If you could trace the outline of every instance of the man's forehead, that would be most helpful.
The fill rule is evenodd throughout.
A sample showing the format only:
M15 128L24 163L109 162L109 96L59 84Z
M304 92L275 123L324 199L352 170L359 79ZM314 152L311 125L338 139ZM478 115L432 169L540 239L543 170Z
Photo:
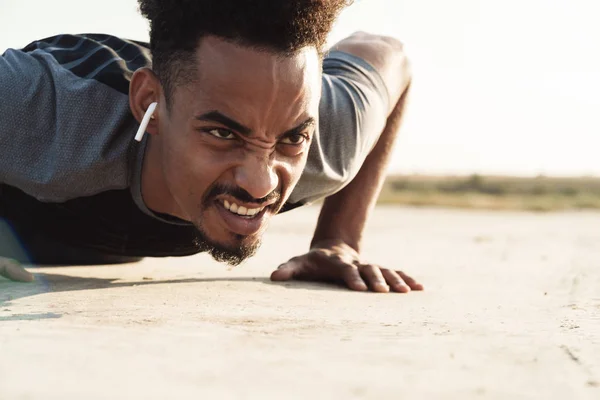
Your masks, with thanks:
M197 76L199 80L224 78L228 80L240 80L244 79L253 80L266 77L278 80L282 82L292 82L314 84L320 81L321 68L320 55L315 47L305 47L289 54L281 52L273 51L238 43L214 36L206 36L200 40L195 56Z
M223 40L215 37L206 37L201 42L196 53L196 67L193 72L195 79L189 80L185 87L186 95L178 100L183 102L182 106L188 110L187 117L210 110L216 110L250 126L260 126L266 121L288 125L312 118L317 119L321 85L321 65L317 49L307 48L290 55L281 56L276 53L263 51Z

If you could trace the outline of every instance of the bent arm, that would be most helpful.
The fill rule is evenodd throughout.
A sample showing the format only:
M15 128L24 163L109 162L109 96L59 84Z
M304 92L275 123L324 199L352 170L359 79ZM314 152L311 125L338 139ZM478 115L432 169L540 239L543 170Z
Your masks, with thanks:
M366 158L359 171L352 181L340 191L326 199L323 205L311 245L313 247L331 240L341 240L359 252L363 232L368 216L374 206L384 181L386 169L392 149L400 127L410 84L410 70L400 42L391 38L359 33L337 44L334 48L357 56L370 63L379 73L383 79L389 94L391 107L383 130L374 147Z
M4 98L0 104L0 183L15 187L43 202L62 202L73 198L92 195L108 189L122 189L128 186L127 158L123 156L128 150L133 134L127 135L133 125L129 110L127 96L98 81L81 77L64 68L52 54L40 49L29 51L8 49L0 58L0 94Z

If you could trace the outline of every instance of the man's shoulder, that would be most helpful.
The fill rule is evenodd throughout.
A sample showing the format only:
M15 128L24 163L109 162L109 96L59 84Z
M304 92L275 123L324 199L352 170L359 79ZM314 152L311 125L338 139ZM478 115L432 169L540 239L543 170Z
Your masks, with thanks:
M130 183L131 160L133 138L137 124L130 111L128 95L130 76L136 69L149 65L149 51L143 44L106 35L88 34L84 35L60 35L36 41L19 50L8 50L0 59L0 92L12 101L0 105L0 118L3 123L0 127L0 182L16 187L42 201L61 202L73 198L92 195L106 190L126 188Z
M61 34L34 41L20 51L28 53L40 52L50 55L56 62L59 67L69 71L79 77L86 79L94 79L124 94L128 94L130 78L137 69L151 66L151 57L148 44L143 42L125 39L106 34Z
M302 176L290 198L289 208L312 202L331 195L340 190L351 181L358 172L367 156L377 141L387 120L388 95L384 82L377 70L368 62L359 56L342 51L332 50L326 54L323 63L322 91L319 112L319 127L312 140L307 162Z

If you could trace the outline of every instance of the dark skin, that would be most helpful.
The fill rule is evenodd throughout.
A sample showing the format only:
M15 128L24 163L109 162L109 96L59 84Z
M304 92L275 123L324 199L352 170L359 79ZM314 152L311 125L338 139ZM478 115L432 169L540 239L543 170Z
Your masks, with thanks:
M304 167L317 116L320 88L318 55L314 50L306 49L291 57L282 58L230 43L214 37L203 38L197 51L198 65L196 79L176 88L171 98L171 106L169 111L162 87L154 74L148 69L138 71L132 80L130 100L134 115L141 120L148 105L156 100L159 104L147 131L152 135L144 162L142 181L142 191L145 203L154 211L173 215L201 226L207 237L223 246L230 247L256 242L265 230L268 221L289 196ZM217 184L242 189L255 199L263 199L275 191L281 194L276 202L242 202L231 196L219 196L207 206L203 205L206 193ZM228 221L223 218L225 200L251 210L266 208L262 213L260 226L247 229L243 226L248 220ZM203 64L203 59L212 61Z
M147 130L150 135L142 172L142 193L146 205L155 212L169 214L194 223L212 241L228 249L256 243L265 231L269 220L287 200L299 179L306 162L310 141L318 122L318 107L320 95L321 67L317 49L309 47L285 57L231 43L215 37L206 37L201 40L196 53L197 67L191 80L174 88L169 108L160 82L150 69L137 70L132 79L130 89L130 104L134 117L140 122L151 102L159 102ZM376 145L351 183L324 202L309 252L283 263L271 276L272 281L301 280L340 283L353 290L404 293L424 287L403 272L368 263L360 258L360 246L365 225L383 184L386 166L400 125L410 83L410 70L401 45L396 39L362 33L357 33L335 45L336 49L361 57L381 73L389 93L390 107L386 125ZM243 201L227 194L209 198L205 196L217 185L242 189L256 201ZM233 203L258 214L242 217L231 213L226 206Z

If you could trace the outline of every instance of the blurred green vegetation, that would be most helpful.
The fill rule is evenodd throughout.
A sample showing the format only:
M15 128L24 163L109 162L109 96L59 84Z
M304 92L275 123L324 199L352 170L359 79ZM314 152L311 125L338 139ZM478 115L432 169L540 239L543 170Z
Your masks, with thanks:
M386 179L378 204L395 204L417 206L431 206L484 209L546 211L584 209L600 209L600 178L591 177L571 178L564 178L540 176L530 178L474 175L458 177L448 177L414 175L410 176L391 176Z

